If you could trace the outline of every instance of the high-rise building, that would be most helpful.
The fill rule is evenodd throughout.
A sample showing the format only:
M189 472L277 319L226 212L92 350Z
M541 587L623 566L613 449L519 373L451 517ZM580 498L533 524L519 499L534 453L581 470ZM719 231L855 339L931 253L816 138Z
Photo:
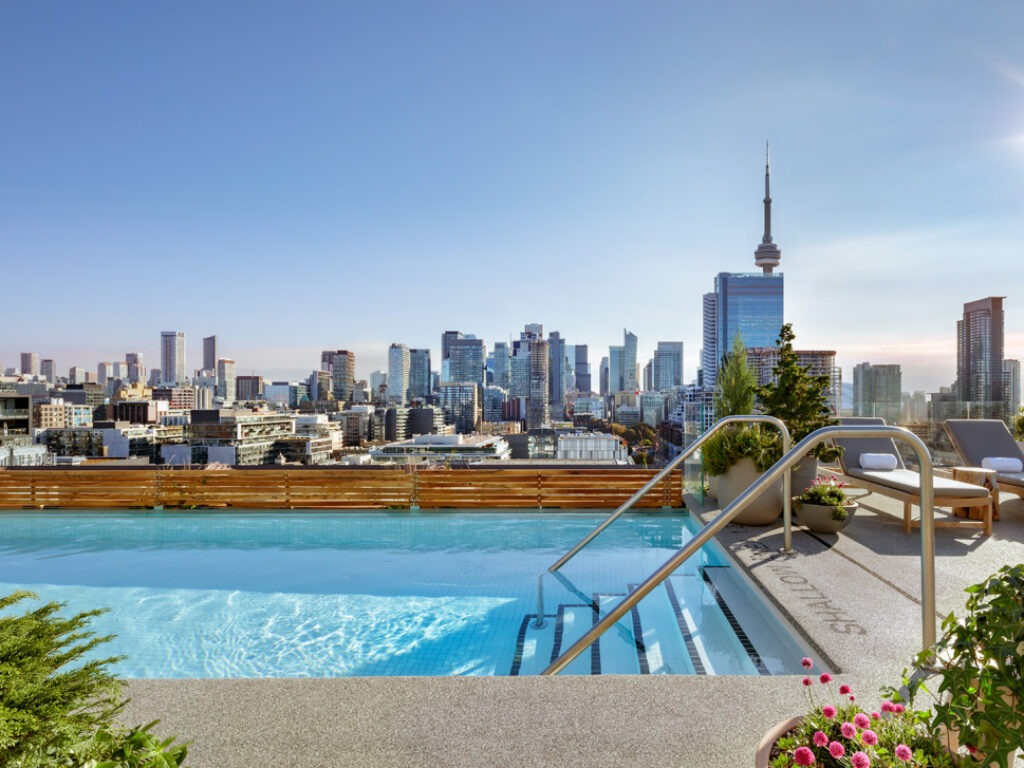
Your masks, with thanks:
M484 388L483 401L483 420L487 422L497 422L502 420L502 414L503 406L507 399L507 391L500 387L490 385Z
M184 386L186 379L186 338L184 332L164 331L161 335L161 361L162 383L167 386Z
M608 394L612 395L617 392L624 391L623 375L624 365L624 346L609 346L608 367Z
M111 376L115 379L126 381L128 378L128 366L126 362L120 361L115 361L112 365L112 369Z
M841 406L842 378L841 369L836 362L836 350L794 350L799 365L806 368L811 376L824 375L830 377L825 393L826 399L833 415L839 417ZM758 386L762 386L777 380L774 371L780 361L780 349L774 346L763 348L747 348L747 364Z
M429 349L423 348L419 349L410 349L409 354L410 363L409 384L409 398L425 398L431 394L431 358Z
M717 374L719 363L719 357L717 343L718 334L717 319L717 292L705 293L703 299L702 324L701 374L703 387L713 388L717 382Z
M669 391L674 387L681 386L683 382L683 342L671 342L659 341L652 361L652 385L650 389L658 391Z
M344 350L326 350L321 353L321 369L331 372L333 397L337 400L346 402L351 401L354 387L354 380L355 357L354 353Z
M449 359L449 346L452 341L463 338L463 334L458 331L446 331L442 333L441 342L441 357L442 361Z
M135 352L137 353L128 352L125 357L128 367L128 380L134 383L140 382L146 380L146 374L143 353Z
M549 413L557 420L563 420L565 416L565 402L567 363L565 341L561 336L559 332L550 332L548 337L549 355Z
M984 416L1001 417L1004 405L1003 394L1004 310L1002 297L989 297L964 304L963 319L957 322L957 371L956 394L959 400L974 403L983 403Z
M588 359L588 346L577 344L574 348L574 354L575 362L574 367L576 383L576 390L582 393L588 393L592 391L591 369Z
M407 404L409 397L410 367L410 354L408 346L404 344L391 343L388 354L388 402L400 405Z
M510 386L510 348L508 343L504 342L496 342L494 345L493 358L493 385L508 390Z
M549 404L549 344L539 338L529 341L529 358L530 362L529 385L529 391L527 407L527 429L541 428L550 423Z
M755 250L755 265L762 268L764 276L769 276L773 274L773 269L780 265L781 249L772 241L771 228L770 167L767 141L766 144L765 195L763 202L764 206L764 232L762 241Z
M624 337L622 367L622 386L621 391L635 392L639 390L639 385L637 373L637 336L624 328Z
M381 370L371 371L370 378L370 392L371 400L376 400L386 395L387 387L387 373Z
M485 383L486 348L482 339L470 338L449 339L448 348L448 381L457 382L473 382L482 388Z
M606 397L612 393L610 382L610 357L602 357L599 366L599 394Z
M69 369L68 382L70 384L84 384L87 380L87 372L83 367L77 366L73 366Z
M1007 405L1007 413L1011 415L1016 414L1020 408L1021 404L1021 364L1019 360L1013 359L1004 359L1003 364L1004 392L1004 400Z
M221 358L216 361L216 395L222 399L225 404L234 402L236 395L236 382L235 361L230 359Z
M439 402L449 419L449 423L453 424L457 433L471 433L478 429L480 421L480 400L478 394L480 389L475 382L448 382L441 385L439 395Z
M208 337L204 337L203 342L203 370L212 371L217 370L217 364L218 358L216 353L217 339L216 335Z
M235 377L235 399L240 402L259 401L263 399L264 389L264 381L262 376L256 375L243 376Z
M309 377L307 385L310 401L324 401L333 399L333 395L331 389L331 381L329 372L319 370L314 370Z
M54 359L42 359L40 367L40 374L51 384L56 383L56 369Z
M901 368L898 364L874 365L864 362L853 367L853 416L881 417L889 424L898 424L902 418L902 375Z
M100 362L97 370L98 376L97 381L101 386L105 386L108 379L112 378L112 373L113 365L109 362Z
M28 353L21 353L20 358L20 370L22 375L39 375L39 357L38 353L30 352Z
M509 397L528 397L530 390L530 355L528 342L516 342L515 353L509 360L510 381L509 388Z

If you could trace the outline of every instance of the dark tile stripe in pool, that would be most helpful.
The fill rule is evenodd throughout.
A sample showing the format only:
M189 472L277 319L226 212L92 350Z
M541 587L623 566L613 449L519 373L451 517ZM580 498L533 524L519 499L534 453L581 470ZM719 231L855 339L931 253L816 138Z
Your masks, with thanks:
M730 566L702 566L701 571L702 578L736 636L760 675L770 675L770 672L751 642L748 636L739 623L707 573L707 568L726 568Z

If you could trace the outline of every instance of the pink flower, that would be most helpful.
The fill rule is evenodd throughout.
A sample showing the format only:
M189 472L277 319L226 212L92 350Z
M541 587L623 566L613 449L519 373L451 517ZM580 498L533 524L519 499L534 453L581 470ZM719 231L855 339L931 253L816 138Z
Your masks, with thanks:
M903 713L905 710L905 706L901 704L894 704L892 711L897 714Z
M829 745L828 749L831 756L837 759L845 755L845 748L839 741L832 741Z
M894 752L895 756L901 761L906 762L912 759L912 753L909 747L903 744L896 745Z
M977 748L972 745L967 744L969 745L965 745L968 752L972 755L976 755L978 751Z
M870 759L866 753L862 751L859 751L854 753L851 759L851 765L855 768L869 768L870 764Z
M854 719L854 723L857 727L862 729L867 728L870 724L870 719L866 714L862 713L857 713Z
M852 739L856 734L856 729L853 723L848 722L844 722L841 726L840 731L843 737L848 739Z
M818 731L813 734L812 740L815 745L820 747L826 745L828 742L828 738L826 734L822 731Z
M850 695L849 697L849 701L852 702L856 701L855 700L855 696L854 695Z
M808 686L812 685L812 680L808 677L806 677L802 679L802 683L804 686Z
M819 679L822 684L825 684L831 682L833 678L829 673L823 673Z
M794 762L800 766L809 766L815 763L814 755L811 749L805 746L797 748L794 754Z
M803 657L801 660L801 665L806 669L812 669L813 663L811 659L807 657Z
M822 711L825 718L830 720L836 716L837 712L836 707L829 706L825 706Z
M839 695L847 695L851 693L851 689L849 685L844 684L839 687Z
M873 746L877 744L878 740L878 736L874 731L869 729L866 729L862 732L861 737L863 743L869 746Z
M876 711L871 713L871 718L876 720L880 719L880 713Z
M881 707L882 712L892 712L894 711L892 702L887 700L883 700Z

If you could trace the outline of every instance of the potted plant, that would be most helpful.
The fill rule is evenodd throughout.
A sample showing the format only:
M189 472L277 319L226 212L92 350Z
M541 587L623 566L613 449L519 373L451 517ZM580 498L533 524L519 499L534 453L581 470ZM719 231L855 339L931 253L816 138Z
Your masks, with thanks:
M1023 451L1024 449L1024 406L1021 406L1018 411L1013 420L1014 438Z
M828 375L810 375L810 366L802 366L793 347L795 336L790 323L782 325L778 338L779 360L773 370L774 380L756 390L762 412L777 417L785 423L795 444L817 429L837 424L826 394L830 381ZM839 458L842 449L832 445L822 444L812 450L805 459L791 469L791 489L807 488L817 476L819 460L828 463Z
M800 495L793 497L794 509L801 523L810 530L819 533L837 533L847 526L859 506L842 491L845 483L838 481L833 475L827 478L818 476Z
M763 428L758 424L743 424L724 427L707 441L702 450L703 466L709 480L709 490L717 499L723 509L748 487L781 456L780 446L772 428ZM756 386L753 375L747 365L746 350L741 337L737 332L731 352L719 372L714 401L716 417L753 414ZM778 518L782 508L782 485L780 481L757 498L734 519L736 523L759 525L771 523Z
M932 768L952 768L961 764L931 723L929 710L917 710L891 699L883 700L877 711L868 711L859 704L849 685L836 686L831 674L811 675L812 661L806 657L802 662L808 674L802 680L809 704L807 715L784 721L768 732L756 750L755 768L789 768L793 766L810 766L854 768L889 768L926 765Z

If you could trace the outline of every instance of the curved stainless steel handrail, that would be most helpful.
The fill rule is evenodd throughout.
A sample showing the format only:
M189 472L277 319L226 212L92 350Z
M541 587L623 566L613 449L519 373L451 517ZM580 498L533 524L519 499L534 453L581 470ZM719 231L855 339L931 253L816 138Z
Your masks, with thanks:
M543 578L546 573L557 571L625 512L631 508L666 476L680 465L709 439L715 433L724 426L737 423L767 423L773 425L781 431L784 455L790 448L791 438L787 426L778 418L762 414L750 414L748 415L732 415L721 418L659 472L647 483L596 527L590 533L544 572L538 575L537 596L538 610L534 626L539 628L544 626L543 593ZM784 511L784 551L791 551L791 499L790 476L787 472L784 477Z
M934 548L933 469L928 449L919 437L905 429L891 426L833 426L819 429L804 438L721 512L681 549L661 566L565 652L552 662L541 674L557 674L612 626L746 507L767 487L825 439L841 437L887 437L902 440L913 448L920 462L921 556L922 606L922 632L923 648L929 648L936 640L936 621Z

